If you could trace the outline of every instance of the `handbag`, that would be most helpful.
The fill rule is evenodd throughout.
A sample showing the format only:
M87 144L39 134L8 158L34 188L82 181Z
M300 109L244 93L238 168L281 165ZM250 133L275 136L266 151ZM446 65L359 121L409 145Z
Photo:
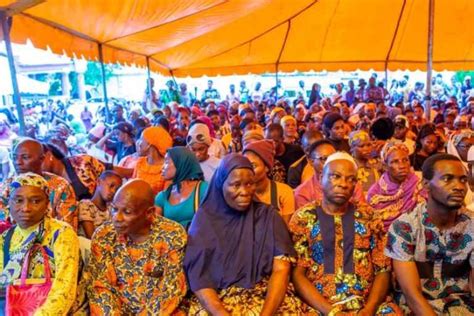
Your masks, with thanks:
M20 281L20 285L11 284L7 287L5 315L10 316L26 316L33 315L45 302L52 286L51 275L51 271L49 262L49 258L44 248L39 244L35 244L27 253L24 261L22 267ZM39 250L42 254L43 258L45 275L45 282L38 284L26 284L26 280L29 268L30 259L34 253L35 250Z

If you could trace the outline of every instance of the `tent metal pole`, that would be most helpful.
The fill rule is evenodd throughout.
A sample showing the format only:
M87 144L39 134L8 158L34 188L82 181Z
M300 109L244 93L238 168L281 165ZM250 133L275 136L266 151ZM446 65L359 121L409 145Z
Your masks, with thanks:
M275 102L279 101L278 100L278 83L279 79L278 72L278 64L276 65L275 74L275 78L276 82L275 89L275 95L276 99Z
M151 84L151 76L150 63L150 59L147 55L146 59L147 75L147 91L148 97L150 101L150 105L152 101L153 100ZM152 109L147 109L150 110Z
M14 102L16 106L18 116L20 132L20 136L25 136L25 124L23 110L21 103L20 93L17 78L15 63L11 44L10 33L10 24L12 18L7 16L6 12L0 12L1 26L6 48L11 78L13 91L13 96Z
M428 121L430 121L431 108L432 100L431 92L432 84L432 79L433 57L433 51L434 29L434 22L435 4L435 0L429 0L428 35L427 58L427 69L426 94L425 101L426 99L425 108L425 116Z
M104 102L105 106L106 114L106 121L109 122L111 118L108 103L107 87L106 82L106 77L105 66L103 60L103 48L102 44L98 43L99 57L99 61L101 65L101 72L103 87Z

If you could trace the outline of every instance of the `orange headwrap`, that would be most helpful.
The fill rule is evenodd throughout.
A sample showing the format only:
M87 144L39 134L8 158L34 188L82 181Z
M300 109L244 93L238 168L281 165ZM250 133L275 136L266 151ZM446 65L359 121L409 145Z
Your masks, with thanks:
M145 129L142 135L143 139L147 141L148 143L156 148L162 156L165 156L166 152L173 144L172 138L166 130L161 127L157 126L153 126Z

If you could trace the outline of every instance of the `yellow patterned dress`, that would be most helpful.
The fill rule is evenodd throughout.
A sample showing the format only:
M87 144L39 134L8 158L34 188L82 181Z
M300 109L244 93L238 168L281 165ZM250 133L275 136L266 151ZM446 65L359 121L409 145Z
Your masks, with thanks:
M21 263L27 250L37 239L41 240L41 244L45 249L49 257L53 280L52 286L46 301L35 313L36 316L43 315L65 315L68 313L75 302L78 279L79 263L79 244L77 235L70 226L58 220L45 217L43 222L27 229L23 229L18 226L15 227L11 238L10 251L10 261L3 270L3 245L7 231L0 236L0 270L1 268L0 283L4 289L6 285L16 281L20 278ZM44 279L44 268L42 255L38 252L36 252L30 264L28 279Z

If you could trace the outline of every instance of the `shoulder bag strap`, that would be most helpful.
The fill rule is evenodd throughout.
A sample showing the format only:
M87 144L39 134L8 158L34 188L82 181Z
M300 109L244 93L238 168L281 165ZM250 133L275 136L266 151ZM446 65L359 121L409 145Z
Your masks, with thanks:
M275 207L277 209L279 209L278 197L277 190L277 186L276 182L272 180L271 183L271 192L270 190L271 198L271 205Z
M81 181L75 171L72 165L68 159L69 158L66 158L60 161L64 162L63 163L65 167L68 176L71 182L71 184L75 192L77 200L79 200L87 198L91 198L91 195L89 191Z
M3 268L5 268L8 263L10 259L10 246L13 233L16 226L14 226L9 229L8 230L5 236L3 247Z
M194 196L194 212L196 213L199 207L200 199L200 186L202 181L199 181L196 186Z
M45 279L46 283L51 283L51 270L49 262L49 258L44 248L41 244L34 244L27 253L25 259L23 263L21 273L20 282L21 286L26 284L26 280L28 273L30 261L31 261L34 255L35 251L39 250L42 255L45 275Z

